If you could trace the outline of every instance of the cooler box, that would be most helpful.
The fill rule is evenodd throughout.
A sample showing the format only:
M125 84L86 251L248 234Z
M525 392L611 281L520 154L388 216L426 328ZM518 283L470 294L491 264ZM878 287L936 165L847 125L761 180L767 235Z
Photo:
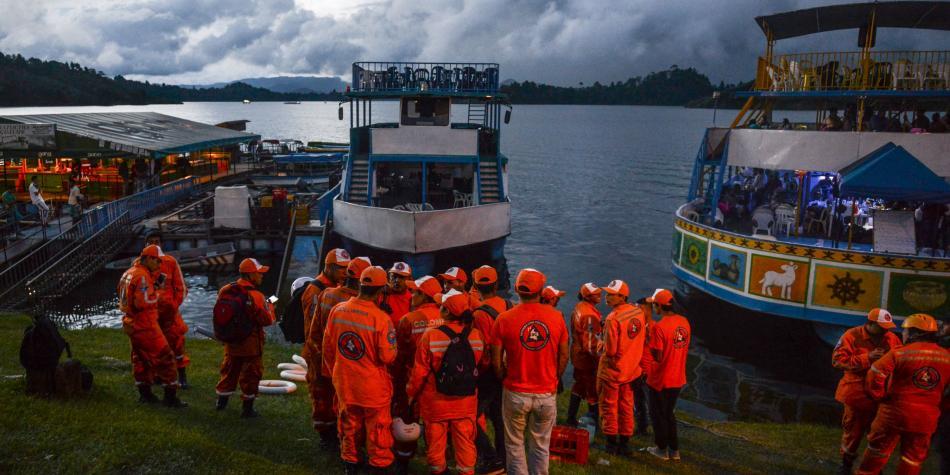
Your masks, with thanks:
M220 227L238 229L251 229L251 218L249 204L250 195L247 186L220 186L215 189L214 208L215 212L214 217L214 228Z

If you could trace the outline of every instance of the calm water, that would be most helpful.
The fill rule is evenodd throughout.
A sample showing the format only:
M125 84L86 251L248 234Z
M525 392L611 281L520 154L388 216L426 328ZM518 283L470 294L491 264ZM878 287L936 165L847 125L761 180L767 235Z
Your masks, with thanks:
M685 200L694 158L705 128L712 124L712 111L667 107L595 106L515 106L511 123L502 130L502 148L509 159L509 190L512 202L512 234L507 241L506 254L513 276L522 267L536 267L547 274L551 285L569 291L560 308L567 315L574 301L572 297L581 284L590 281L603 285L615 278L626 280L635 296L649 295L656 287L673 287L669 258L673 211ZM755 359L740 362L720 355L724 350L697 345L691 364L691 398L728 413L782 420L825 420L831 410L830 391L785 381L796 376L762 367ZM154 111L208 123L249 118L248 130L268 138L347 141L349 121L337 121L337 103L305 103L297 106L278 103L191 103L180 105L0 109L0 114L120 111ZM216 289L233 275L187 275L191 293L182 311L189 323L207 324ZM88 284L76 304L95 315L88 322L101 325L116 325L118 318L113 309L115 275L104 273L96 280L110 285ZM315 273L315 265L308 259L306 249L298 249L290 277ZM722 126L732 119L733 111L719 111L718 122ZM382 119L384 110L396 111L394 107L374 107L374 117ZM779 120L784 116L807 120L808 116L792 113L775 115Z

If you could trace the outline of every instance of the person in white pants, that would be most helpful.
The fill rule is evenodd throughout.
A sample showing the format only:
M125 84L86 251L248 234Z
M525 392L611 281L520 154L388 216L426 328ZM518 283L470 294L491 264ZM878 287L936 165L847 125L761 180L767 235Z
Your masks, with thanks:
M37 207L41 223L44 227L48 225L48 218L50 209L42 196L40 188L38 184L38 176L34 175L31 178L31 183L29 187L29 193L32 204Z

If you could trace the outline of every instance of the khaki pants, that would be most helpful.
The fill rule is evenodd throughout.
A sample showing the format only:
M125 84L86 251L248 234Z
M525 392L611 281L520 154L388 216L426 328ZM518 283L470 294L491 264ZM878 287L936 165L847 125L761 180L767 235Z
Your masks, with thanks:
M506 458L507 473L511 475L543 475L548 474L550 438L557 416L556 395L552 393L540 394L533 394L513 392L505 389L503 393L502 411L504 418Z

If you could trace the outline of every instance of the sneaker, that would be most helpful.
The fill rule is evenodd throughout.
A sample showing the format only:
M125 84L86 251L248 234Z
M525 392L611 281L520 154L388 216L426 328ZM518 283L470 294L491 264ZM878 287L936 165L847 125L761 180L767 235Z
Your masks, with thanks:
M670 459L674 460L675 461L680 461L681 459L680 452L677 450L673 450L671 451L670 452Z
M501 473L505 471L505 462L496 458L486 460L480 461L476 464L475 470L479 475Z
M642 450L648 453L653 456L662 460L669 460L669 455L665 449L660 449L655 446L651 446L653 447L648 447Z

